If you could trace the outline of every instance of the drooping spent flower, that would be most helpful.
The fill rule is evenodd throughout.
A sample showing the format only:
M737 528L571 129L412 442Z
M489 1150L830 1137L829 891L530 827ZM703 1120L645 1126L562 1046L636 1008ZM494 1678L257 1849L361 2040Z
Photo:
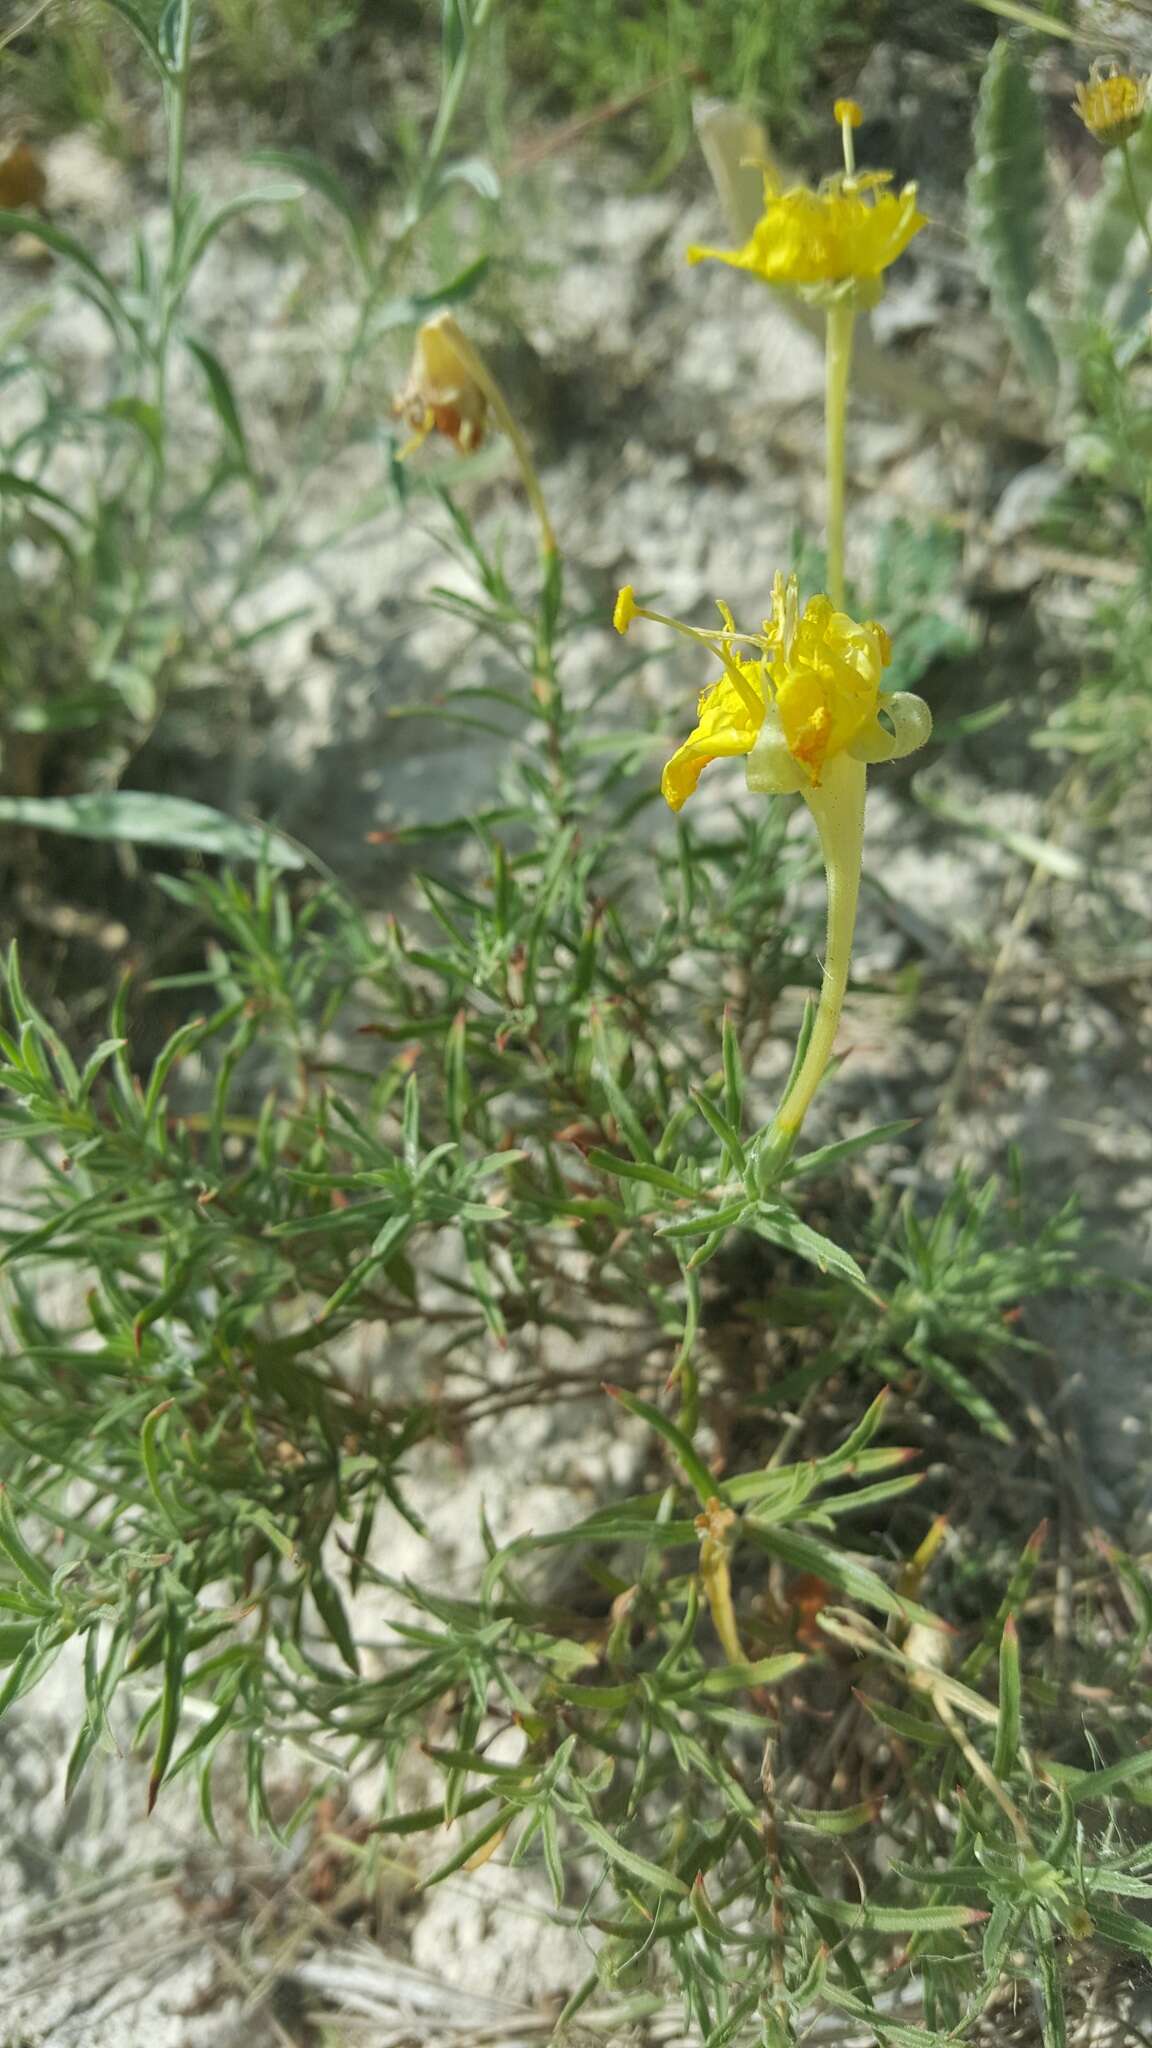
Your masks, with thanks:
M1134 136L1142 124L1148 103L1149 81L1123 72L1114 64L1106 68L1098 62L1091 67L1088 81L1077 83L1074 107L1087 129L1105 151L1119 147Z
M544 554L556 562L556 541L529 444L489 363L448 311L421 325L407 384L394 401L393 412L412 428L412 437L400 452L402 462L435 430L450 440L462 453L470 454L482 445L490 420L510 442L525 492L537 520Z
M402 451L402 460L419 447L433 430L447 438L463 453L471 453L481 445L485 437L489 407L489 399L460 344L463 337L451 314L444 313L424 323L419 330L408 380L394 402L393 413L410 427L413 436Z

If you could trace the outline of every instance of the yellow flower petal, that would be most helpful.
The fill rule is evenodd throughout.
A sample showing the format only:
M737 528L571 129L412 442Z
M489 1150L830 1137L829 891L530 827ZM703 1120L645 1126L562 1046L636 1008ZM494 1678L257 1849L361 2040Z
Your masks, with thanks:
M886 191L887 174L875 173L860 177L832 179L818 192L803 186L778 194L766 178L765 212L743 248L731 252L693 245L687 252L689 262L712 259L752 272L771 284L797 287L857 279L874 282L903 252L927 219L917 210L915 185L908 185L898 194Z
M633 586L624 586L618 593L613 614L613 624L616 631L622 635L626 635L630 625L638 613Z
M678 811L696 787L704 767L714 759L744 755L751 751L763 722L764 700L763 663L734 657L753 701L759 704L759 717L728 675L723 676L699 696L697 727L667 763L662 776L661 792L673 811Z
M819 784L826 761L849 748L878 716L880 674L890 658L890 641L882 628L873 624L860 625L845 614L835 612L826 596L812 597L797 620L790 644L781 644L770 669L782 729L792 756L803 766L813 785Z

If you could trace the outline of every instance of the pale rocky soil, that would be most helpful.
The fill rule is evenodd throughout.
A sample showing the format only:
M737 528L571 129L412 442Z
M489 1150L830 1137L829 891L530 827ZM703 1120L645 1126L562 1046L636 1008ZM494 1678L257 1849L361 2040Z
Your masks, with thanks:
M953 602L974 651L923 683L942 724L950 715L942 690L977 691L982 638L1018 706L1003 726L875 785L857 980L892 992L854 997L845 1036L854 1045L831 1111L840 1129L938 1109L914 1175L930 1191L962 1156L983 1167L1018 1139L1038 1187L1079 1192L1128 1268L1147 1260L1151 1188L1146 921L1152 851L1146 832L1101 845L1068 803L1048 804L1058 773L1028 749L1030 668L1045 657L1023 631L1015 674L990 618L1036 587L1054 636L1095 599L1075 565L1057 568L1031 534L1054 479L1042 425L1019 447L862 397L851 455L860 495L851 554L863 582L876 529L891 516L954 518L966 536L964 586ZM0 1875L0 2039L7 2048L229 2048L311 2040L514 2048L546 2038L546 2020L590 1966L586 1936L555 1919L538 1876L492 1864L411 1904L405 1870L379 1905L376 1942L342 1937L299 1848L280 1855L246 1846L238 1820L215 1850L175 1796L146 1824L142 1760L108 1758L66 1812L60 1794L79 1682L65 1665L2 1734L7 1850ZM715 595L758 618L772 568L789 560L795 530L818 531L821 356L816 343L742 277L686 270L681 246L719 233L705 181L683 173L668 192L636 192L632 167L608 154L546 165L513 200L502 233L534 250L535 264L481 315L544 449L543 481L581 599L603 621L616 583L627 579L681 616L703 616ZM174 787L283 824L382 909L402 899L405 869L366 836L415 817L433 821L490 798L499 750L389 713L433 695L446 676L488 657L423 598L439 579L466 587L446 561L435 507L383 511L342 544L313 552L384 473L367 418L365 439L335 453L314 480L294 528L299 550L248 603L249 623L307 606L307 616L267 643L227 760L208 752L193 717L180 730ZM353 317L330 264L319 262L270 215L223 237L196 288L195 318L235 374L261 461L274 481L324 343ZM480 1502L503 1537L583 1510L606 1472L625 1485L635 1449L591 1402L575 1435L573 1410L534 1415L510 1469L504 1432L480 1433L466 1477L428 1464L416 1499L433 1521L431 1555L388 1557L389 1569L450 1581L477 1561ZM1128 1311L1098 1300L1050 1310L1036 1332L1051 1344L1100 1515L1129 1523L1146 1509L1148 1397ZM877 344L942 388L994 397L1011 373L947 223L956 201L934 194L946 227L905 268L875 323ZM159 204L79 136L54 144L47 166L61 221L123 264L131 226L161 232ZM61 285L7 267L3 287L14 304L53 293L38 341L92 394L107 376L107 338L93 313ZM697 683L688 663L665 651L638 673L630 716L662 739L681 729ZM532 531L499 456L468 497L487 538L502 534L509 573L531 574ZM1118 991L1089 878L1101 854L1131 919L1144 918L1145 950ZM568 677L578 699L620 651L605 623L575 635ZM194 153L196 179L224 194L251 177L236 151L211 139ZM1057 847L1065 877L1048 875L997 834L1007 830ZM941 819L916 794L979 814L989 833ZM669 2031L621 2026L596 2039L672 2042ZM340 2011L334 2034L300 2032L306 2013ZM743 801L718 769L702 802ZM380 405L403 363L381 353ZM907 1001L900 972L920 971L920 1003ZM369 1637L387 1616L357 1617Z

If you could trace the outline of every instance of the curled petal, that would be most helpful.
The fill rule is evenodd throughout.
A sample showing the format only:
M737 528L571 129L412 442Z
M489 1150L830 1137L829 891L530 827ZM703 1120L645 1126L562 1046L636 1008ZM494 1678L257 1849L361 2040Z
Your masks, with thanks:
M899 692L880 697L878 708L890 722L891 730L886 730L877 719L870 722L848 746L847 751L855 760L871 765L905 757L923 746L931 736L933 721L931 710L925 701L913 693Z

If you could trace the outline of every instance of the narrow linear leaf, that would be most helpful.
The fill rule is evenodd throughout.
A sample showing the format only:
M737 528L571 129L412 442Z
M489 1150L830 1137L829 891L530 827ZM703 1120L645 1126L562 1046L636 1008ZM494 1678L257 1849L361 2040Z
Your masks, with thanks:
M723 1486L704 1464L686 1435L656 1407L624 1389L614 1386L606 1386L606 1391L631 1413L648 1423L669 1445L689 1482L693 1487L702 1506L706 1506L710 1500L723 1497Z
M117 792L46 798L0 798L0 822L103 841L141 843L196 851L226 859L265 860L280 870L299 870L307 864L305 852L280 835L259 824L247 824L192 799L140 791Z

